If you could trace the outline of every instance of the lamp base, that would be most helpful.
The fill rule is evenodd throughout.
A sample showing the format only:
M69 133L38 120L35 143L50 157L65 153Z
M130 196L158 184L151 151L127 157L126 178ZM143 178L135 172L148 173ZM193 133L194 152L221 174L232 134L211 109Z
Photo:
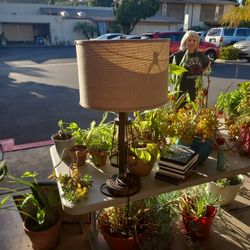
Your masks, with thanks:
M118 175L114 175L106 180L106 186L107 190L111 196L118 197L123 197L130 196L138 192L140 188L140 181L139 177L129 173L127 173L126 176Z

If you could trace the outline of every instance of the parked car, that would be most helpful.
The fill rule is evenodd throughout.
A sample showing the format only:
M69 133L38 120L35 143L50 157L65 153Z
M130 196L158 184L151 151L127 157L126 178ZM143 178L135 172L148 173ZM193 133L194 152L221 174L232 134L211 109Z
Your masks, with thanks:
M239 58L246 58L250 63L250 37L249 35L246 39L235 43L233 46L239 50Z
M169 38L170 40L170 54L174 53L174 52L178 51L178 50L180 46L180 42L185 33L186 32L179 31L181 32L157 32L145 33L142 35L144 39L146 38L157 39L162 38L160 39ZM219 48L215 45L211 43L205 42L200 41L199 48L202 52L203 52L209 57L211 61L213 61L219 58Z
M118 40L122 39L135 40L141 39L141 35L120 35L122 36L117 36L111 39L114 40Z
M105 34L104 34L95 38L91 39L94 40L109 40L114 38L118 36L124 36L124 34L120 33L107 33Z
M220 27L216 27L218 28L213 28L209 30L205 38L205 41L213 43L220 47L234 44L236 42L246 39L246 37L250 35L250 28L232 28Z
M207 33L207 31L197 31L198 34L200 38L200 42L201 41L205 42L205 38Z

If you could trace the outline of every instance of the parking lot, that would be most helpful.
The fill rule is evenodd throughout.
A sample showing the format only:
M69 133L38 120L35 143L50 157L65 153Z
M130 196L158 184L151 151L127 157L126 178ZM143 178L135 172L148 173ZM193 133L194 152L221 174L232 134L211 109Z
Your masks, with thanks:
M0 77L1 81L0 86L0 117L1 123L0 140L11 138L15 139L16 144L21 144L49 140L51 135L57 130L57 124L58 120L62 119L66 121L74 121L83 127L87 127L93 119L100 119L102 112L98 112L93 110L88 110L81 108L79 104L78 81L75 47L27 47L23 48L0 48ZM249 69L249 63L243 62L215 62L212 67L211 81L209 95L209 104L215 103L218 94L228 89L230 90L236 87L239 82L250 80ZM206 78L204 83L207 84Z

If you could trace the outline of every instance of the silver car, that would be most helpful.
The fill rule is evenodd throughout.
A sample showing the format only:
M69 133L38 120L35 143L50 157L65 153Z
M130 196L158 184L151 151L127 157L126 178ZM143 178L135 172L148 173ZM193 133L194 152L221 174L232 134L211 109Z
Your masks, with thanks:
M246 58L250 63L250 37L249 35L246 39L235 43L235 44L232 45L239 50L239 58Z
M119 33L108 33L104 34L95 38L91 39L92 40L110 40L118 36L122 36L125 34Z

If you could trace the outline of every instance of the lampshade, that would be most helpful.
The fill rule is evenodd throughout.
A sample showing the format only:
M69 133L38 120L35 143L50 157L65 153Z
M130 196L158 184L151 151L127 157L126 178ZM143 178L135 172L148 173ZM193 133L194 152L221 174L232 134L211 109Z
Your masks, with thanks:
M161 106L165 104L167 100L167 90L169 47L169 40L110 40L106 41L90 40L78 40L75 42L76 46L78 71L79 79L80 105L84 107L93 109L120 112L127 112L144 110Z

